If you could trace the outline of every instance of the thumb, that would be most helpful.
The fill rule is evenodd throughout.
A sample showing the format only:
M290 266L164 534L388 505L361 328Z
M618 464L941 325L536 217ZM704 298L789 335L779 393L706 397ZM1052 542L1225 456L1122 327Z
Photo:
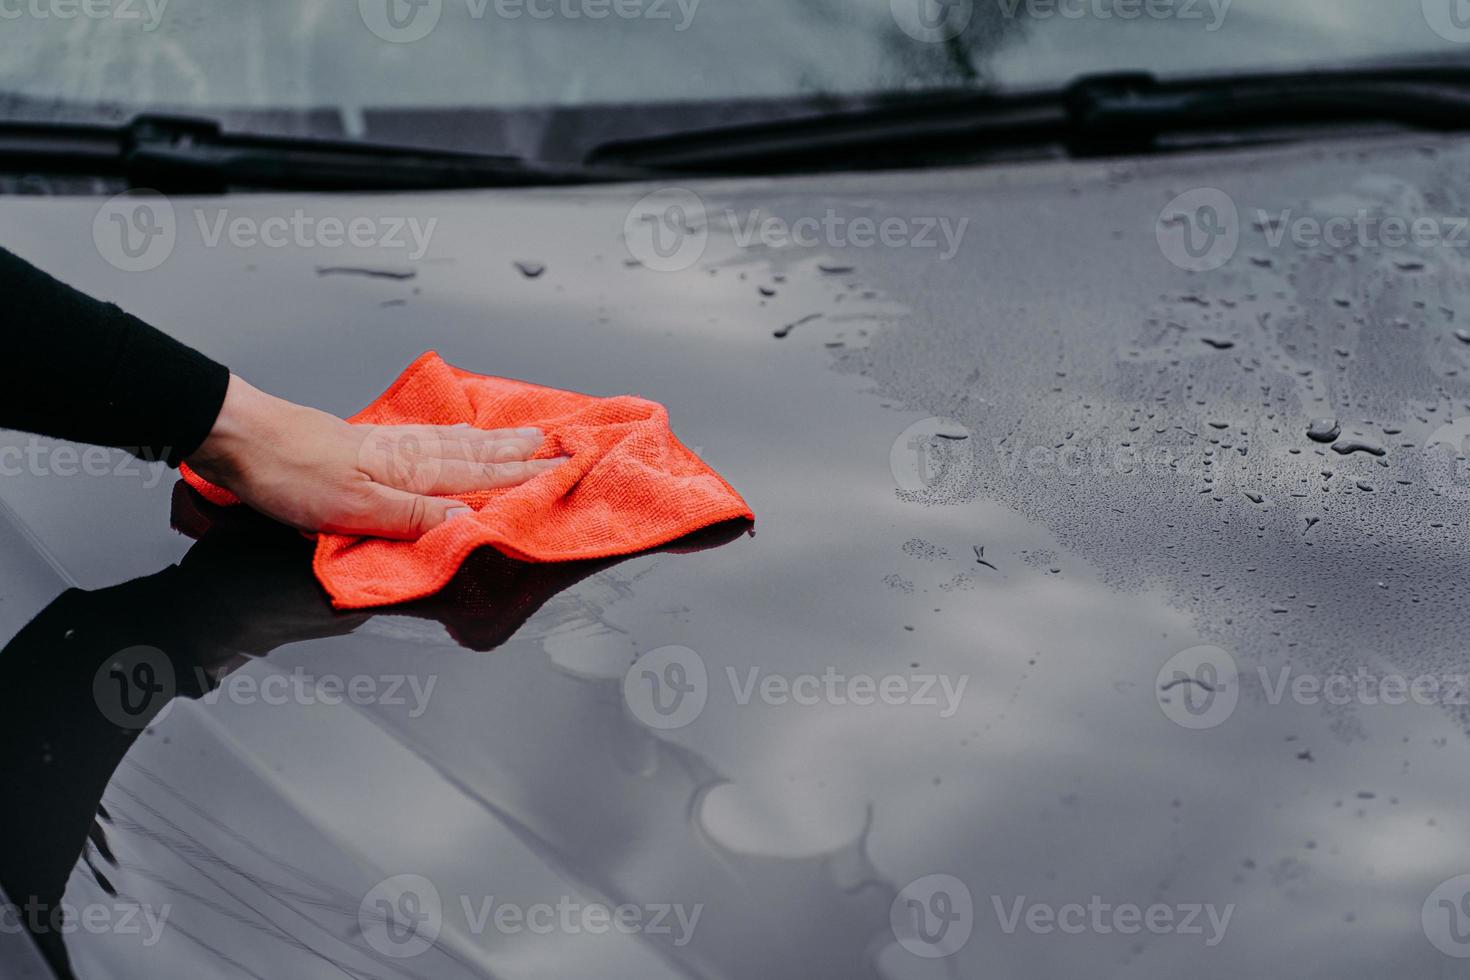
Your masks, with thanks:
M369 511L362 516L367 529L359 532L375 536L398 539L416 539L446 521L472 513L470 508L458 500L421 495L377 484Z

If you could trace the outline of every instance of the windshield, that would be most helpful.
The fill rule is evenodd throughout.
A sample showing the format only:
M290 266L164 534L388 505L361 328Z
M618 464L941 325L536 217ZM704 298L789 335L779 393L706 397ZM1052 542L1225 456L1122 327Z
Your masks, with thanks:
M245 131L338 136L541 157L573 157L586 145L610 138L762 118L876 95L950 88L1025 89L1060 85L1081 73L1142 69L1162 75L1282 70L1321 65L1445 60L1470 55L1470 13L1464 0L596 0L47 0L0 0L0 118L115 122L145 110L206 115Z

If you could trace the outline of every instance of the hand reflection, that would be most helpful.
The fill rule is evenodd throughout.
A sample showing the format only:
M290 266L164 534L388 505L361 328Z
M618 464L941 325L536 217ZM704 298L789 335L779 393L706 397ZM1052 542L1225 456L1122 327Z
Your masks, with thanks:
M13 791L0 811L0 885L58 974L72 977L60 931L48 919L59 907L70 874L89 837L106 863L106 813L98 807L104 791L135 738L176 697L198 698L213 688L226 673L285 644L351 633L376 613L334 611L312 575L310 540L241 508L214 509L181 486L174 495L174 525L199 540L177 565L145 577L98 590L69 589L27 624L0 652L0 776ZM391 608L391 613L439 621L458 644L483 652L504 643L551 596L617 561L525 565L485 548L469 558L447 588L432 598ZM749 528L745 522L733 522L684 539L662 550L693 551L724 544ZM102 888L113 890L90 850L83 857Z

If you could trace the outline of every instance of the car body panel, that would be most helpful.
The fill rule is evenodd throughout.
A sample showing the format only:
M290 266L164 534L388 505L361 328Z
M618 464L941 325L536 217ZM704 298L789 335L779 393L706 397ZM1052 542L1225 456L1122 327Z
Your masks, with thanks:
M118 302L274 393L345 415L363 406L425 348L464 368L604 395L632 392L666 404L676 433L743 493L757 516L754 533L695 553L636 556L570 584L492 653L468 650L436 623L392 609L242 661L230 676L401 676L434 685L426 704L264 703L257 692L174 702L133 745L103 796L112 862L88 855L119 893L171 913L156 945L120 933L67 938L80 977L525 977L1330 976L1439 975L1447 963L1419 923L1434 886L1470 868L1464 833L1464 718L1451 706L1274 702L1262 682L1283 666L1318 677L1338 669L1454 673L1464 657L1463 519L1415 470L1428 435L1469 396L1451 315L1466 287L1462 253L1426 249L1412 272L1382 249L1269 248L1254 214L1375 207L1450 216L1464 200L1465 142L1398 138L1225 154L836 177L693 182L709 237L692 266L662 273L639 242L638 203L655 185L544 191L173 199L178 244L155 270L123 273L93 241L100 200L5 198L0 206L6 246L86 291ZM7 636L69 584L96 591L178 562L192 543L169 526L172 475L22 473L0 481ZM437 220L428 251L206 245L200 223L293 215ZM477 928L471 910L486 899L700 907L692 930L624 935ZM1217 727L1189 731L1160 710L1159 677L1173 655L1205 643L1232 650L1243 677L1239 706ZM934 676L966 684L954 704L801 704L739 693L765 675ZM1187 273L1160 244L1160 215L1179 193L1220 187L1239 205L1241 248L1220 270ZM816 247L741 244L753 214L781 219L969 220L951 256L942 244L858 247L820 231ZM1075 934L1005 924L1012 908L1093 900L1231 909L1224 927L1154 932L1090 926ZM624 674L642 653L686 646L708 667L708 703L686 726L651 728L624 696ZM958 877L973 898L973 934L950 958L925 960L896 943L889 912L928 874ZM446 909L437 944L398 960L365 942L361 912L379 882L409 873L432 881ZM966 478L940 491L904 489L900 458L910 426L942 416L969 430ZM1139 472L1107 463L1059 473L1058 445L1164 447L1192 465ZM1340 456L1304 437L1310 419L1326 413L1393 446L1386 457ZM84 863L68 882L69 902L110 901ZM412 270L413 278L321 273L322 268Z

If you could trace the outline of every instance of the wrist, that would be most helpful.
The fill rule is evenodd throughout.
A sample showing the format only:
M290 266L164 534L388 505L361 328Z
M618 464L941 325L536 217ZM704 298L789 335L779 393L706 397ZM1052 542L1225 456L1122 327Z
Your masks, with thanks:
M273 405L277 400L252 386L236 375L231 373L223 403L209 434L187 461L192 469L214 482L216 477L228 480L238 469L236 461L248 456L249 447L264 438L269 428Z

